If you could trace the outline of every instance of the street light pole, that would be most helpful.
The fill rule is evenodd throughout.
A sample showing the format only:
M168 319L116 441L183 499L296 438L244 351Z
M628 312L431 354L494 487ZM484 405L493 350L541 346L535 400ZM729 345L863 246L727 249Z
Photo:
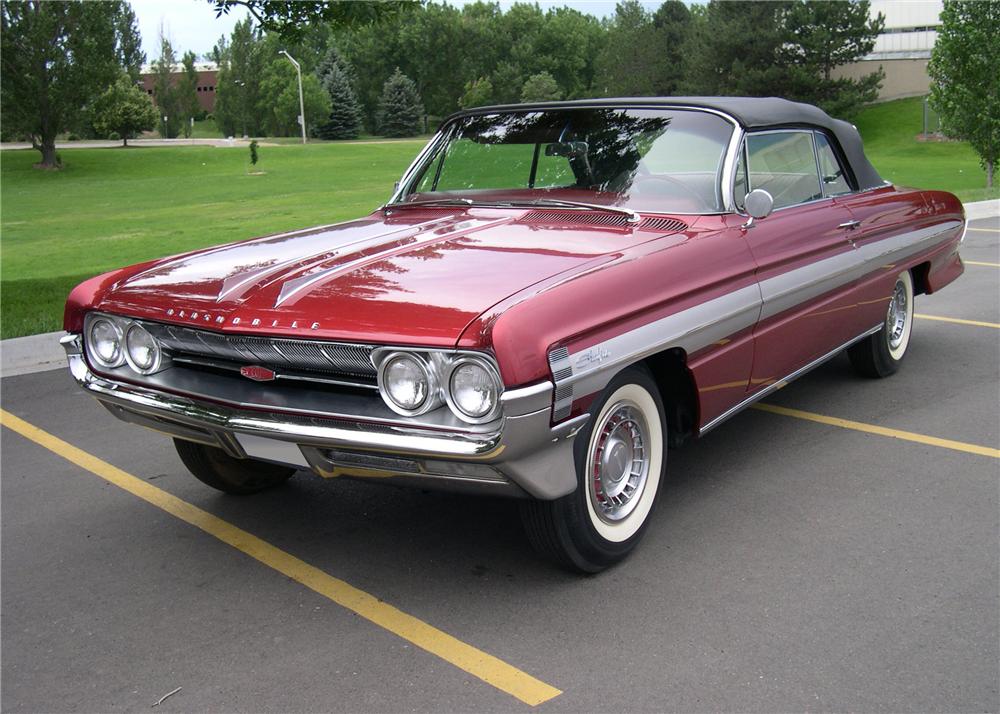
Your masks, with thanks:
M284 55L294 66L297 72L299 101L300 107L299 122L301 127L302 143L307 144L306 134L306 130L304 112L304 107L302 83L300 64L286 51L282 49L279 53Z

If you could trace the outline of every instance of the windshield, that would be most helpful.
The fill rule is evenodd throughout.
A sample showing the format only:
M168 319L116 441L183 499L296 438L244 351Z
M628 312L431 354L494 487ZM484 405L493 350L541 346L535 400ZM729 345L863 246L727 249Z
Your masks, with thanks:
M398 196L400 202L463 200L491 204L573 201L657 212L707 213L724 211L720 190L722 163L734 125L718 115L694 110L663 109L577 108L553 110L509 112L463 117L449 124L437 146L421 161Z

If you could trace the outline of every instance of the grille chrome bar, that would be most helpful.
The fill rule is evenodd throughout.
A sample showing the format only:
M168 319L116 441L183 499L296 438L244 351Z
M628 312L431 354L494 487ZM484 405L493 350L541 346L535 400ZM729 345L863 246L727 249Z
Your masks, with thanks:
M175 361L202 366L237 369L248 364L258 364L273 369L284 379L305 379L345 385L369 387L375 383L376 370L370 358L374 346L368 345L226 334L200 329L142 321L143 324L171 355ZM314 374L297 376L298 370Z

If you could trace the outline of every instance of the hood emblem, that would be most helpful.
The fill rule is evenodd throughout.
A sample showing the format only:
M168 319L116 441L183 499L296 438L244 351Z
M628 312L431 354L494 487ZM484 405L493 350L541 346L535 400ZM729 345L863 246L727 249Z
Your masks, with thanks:
M248 365L240 368L241 375L255 381L272 381L277 377L274 371L265 367L257 365Z

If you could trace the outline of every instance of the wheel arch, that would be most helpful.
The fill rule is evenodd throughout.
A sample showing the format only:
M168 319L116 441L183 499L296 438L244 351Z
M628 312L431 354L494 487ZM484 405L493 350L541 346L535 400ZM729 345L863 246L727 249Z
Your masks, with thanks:
M699 420L699 406L694 378L687 364L687 353L680 347L666 349L648 357L640 362L649 370L659 390L664 407L668 430L668 445L672 447L680 446L696 433Z
M929 281L929 276L931 265L929 261L926 261L910 268L910 272L912 277L914 291L914 295L929 294L932 292Z

